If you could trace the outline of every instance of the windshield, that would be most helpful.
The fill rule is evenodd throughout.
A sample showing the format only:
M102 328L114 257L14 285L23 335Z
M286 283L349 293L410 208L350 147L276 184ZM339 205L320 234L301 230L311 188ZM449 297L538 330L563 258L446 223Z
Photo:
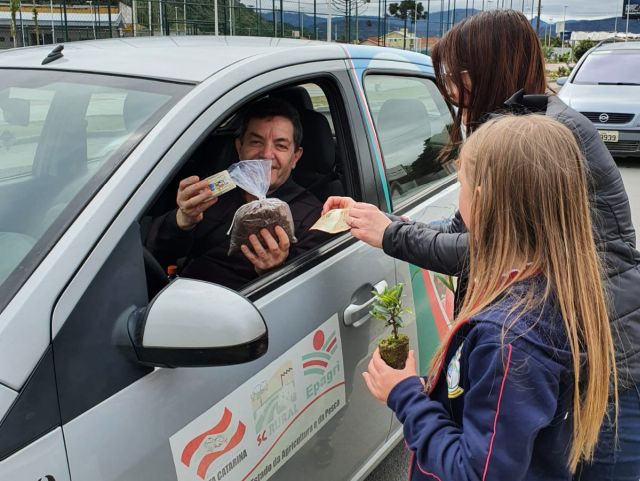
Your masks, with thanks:
M593 52L587 57L572 82L576 84L629 85L640 85L640 50L616 50L612 51L597 51Z
M81 73L29 70L2 69L0 75L0 215L0 309L26 279L88 200L134 147L173 104L189 90L190 86L157 81Z

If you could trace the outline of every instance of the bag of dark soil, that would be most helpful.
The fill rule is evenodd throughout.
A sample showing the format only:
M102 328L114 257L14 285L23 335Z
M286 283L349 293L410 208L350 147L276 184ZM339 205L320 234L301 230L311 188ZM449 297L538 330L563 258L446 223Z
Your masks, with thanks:
M244 244L251 248L249 238L252 234L256 235L264 246L264 241L260 233L263 228L267 229L276 240L275 227L278 225L283 228L289 238L290 243L297 243L291 211L287 203L281 200L273 198L266 198L270 182L271 168L271 161L267 160L240 161L230 166L228 170L235 183L242 189L259 199L245 204L236 211L230 231L231 236L228 254L240 250L240 246Z

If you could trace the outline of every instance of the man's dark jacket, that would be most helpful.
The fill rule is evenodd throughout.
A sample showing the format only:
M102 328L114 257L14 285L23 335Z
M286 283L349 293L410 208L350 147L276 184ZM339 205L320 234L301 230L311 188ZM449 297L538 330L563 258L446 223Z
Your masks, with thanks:
M237 209L244 204L243 191L236 189L221 196L216 204L205 211L203 220L193 229L186 231L182 230L177 226L175 209L155 220L151 229L147 246L162 265L176 264L180 258L186 258L180 276L204 280L237 289L258 277L253 266L239 250L228 256L230 237L227 233L230 229L233 217ZM315 247L328 238L326 233L308 230L320 217L322 205L313 195L290 179L268 196L287 202L291 210L297 242L291 244L288 260Z
M616 351L619 380L623 388L630 388L635 383L640 384L640 254L636 249L635 232L632 223L629 201L618 168L592 123L588 119L565 104L556 96L523 96L520 91L505 103L508 112L528 113L546 110L546 115L561 122L572 131L583 151L589 172L592 214L597 244L608 279L607 288L610 301L610 320ZM468 242L465 225L457 212L452 222L438 230L422 223L396 220L386 228L383 240L383 250L389 255L427 269L447 274L460 276L462 292L466 286L465 265L468 260Z

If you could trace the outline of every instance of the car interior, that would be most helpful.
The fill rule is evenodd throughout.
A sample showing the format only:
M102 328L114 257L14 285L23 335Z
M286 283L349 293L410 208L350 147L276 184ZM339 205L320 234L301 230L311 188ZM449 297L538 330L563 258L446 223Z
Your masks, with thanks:
M181 179L194 175L204 178L223 170L233 163L239 161L234 144L237 133L241 125L242 114L252 103L266 97L275 97L289 102L299 113L303 131L303 154L292 174L293 181L314 194L322 204L330 196L350 195L353 189L349 188L350 183L344 167L345 147L342 139L337 136L334 122L339 116L335 102L331 102L332 96L322 83L309 83L284 86L255 98L234 112L207 136L193 151L159 195L140 221L143 244L149 234L150 226L154 219L174 209L177 189ZM150 299L167 284L167 266L161 266L145 248L145 264Z

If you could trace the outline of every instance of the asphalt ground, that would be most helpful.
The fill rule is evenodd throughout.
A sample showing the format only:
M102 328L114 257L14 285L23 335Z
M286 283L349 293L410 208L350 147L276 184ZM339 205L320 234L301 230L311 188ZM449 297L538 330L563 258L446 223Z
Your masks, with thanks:
M365 481L406 481L408 474L408 464L409 454L402 441L375 470L369 476ZM619 168L629 197L633 222L637 232L640 227L640 158L635 159L616 159Z

